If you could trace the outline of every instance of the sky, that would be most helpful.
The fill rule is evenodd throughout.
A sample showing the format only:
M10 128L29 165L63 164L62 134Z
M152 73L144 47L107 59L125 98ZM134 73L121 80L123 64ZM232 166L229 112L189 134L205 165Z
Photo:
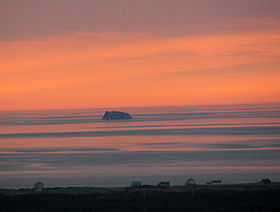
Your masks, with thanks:
M127 0L51 0L47 1L37 0L0 0L0 110L68 109L77 108L126 107L188 105L280 103L280 0L237 0L233 1L217 0L137 0L133 1Z

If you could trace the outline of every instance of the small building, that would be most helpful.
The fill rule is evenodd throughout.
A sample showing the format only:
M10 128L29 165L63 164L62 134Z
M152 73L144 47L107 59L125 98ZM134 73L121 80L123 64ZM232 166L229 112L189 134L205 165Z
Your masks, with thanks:
M143 189L154 189L156 187L153 185L149 185L145 184L140 187Z
M193 178L189 178L186 182L186 185L195 185L196 183L194 179Z
M160 188L169 188L170 186L170 182L166 181L158 183L157 187Z
M221 184L223 182L220 180L212 180L212 181L205 183L208 184Z
M270 184L271 182L271 180L267 178L266 179L262 179L259 183L264 184Z
M39 181L34 184L34 188L36 192L41 192L43 190L44 186L45 185L41 182Z
M131 188L141 188L142 186L141 182L139 181L133 181L131 184Z

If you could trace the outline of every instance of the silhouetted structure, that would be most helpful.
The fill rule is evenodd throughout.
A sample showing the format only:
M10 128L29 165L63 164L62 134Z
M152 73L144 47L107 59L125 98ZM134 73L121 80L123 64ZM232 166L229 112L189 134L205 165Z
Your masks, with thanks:
M155 189L155 186L153 185L149 185L145 184L140 187L143 189Z
M139 181L133 181L131 184L131 188L141 188L142 186L141 182Z
M44 184L42 182L38 181L38 182L34 184L34 187L35 191L40 192L43 190L44 186Z
M189 178L186 182L186 185L195 185L196 183L194 179L193 178Z
M164 182L162 182L158 183L157 187L160 188L169 188L170 186L170 182L166 181Z
M105 120L121 120L132 119L131 115L128 113L117 111L106 111L105 114L104 114L102 119Z
M263 179L259 182L262 184L270 184L271 182L271 180L267 178L265 179Z
M208 184L221 184L223 182L220 180L212 180L212 181L205 183Z

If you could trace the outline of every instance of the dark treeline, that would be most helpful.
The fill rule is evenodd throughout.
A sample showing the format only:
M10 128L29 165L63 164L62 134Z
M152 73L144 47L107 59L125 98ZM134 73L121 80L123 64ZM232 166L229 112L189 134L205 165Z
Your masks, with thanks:
M172 192L167 190L163 191L151 191L137 190L113 192L106 193L76 194L50 193L39 193L19 195L0 195L0 209L5 212L14 211L38 211L42 212L47 211L98 211L102 212L134 211L158 211L162 212L167 211L190 211L195 212L208 211L212 212L217 211L225 211L229 212L244 211L252 211L257 212L266 211L280 211L280 189L274 190L237 191L230 190L226 191L216 191L212 190L198 191Z

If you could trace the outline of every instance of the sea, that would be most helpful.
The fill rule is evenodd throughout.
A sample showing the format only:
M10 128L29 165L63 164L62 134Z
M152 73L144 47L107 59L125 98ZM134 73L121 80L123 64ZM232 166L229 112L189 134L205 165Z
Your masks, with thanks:
M130 186L132 181L139 181L143 184L155 185L163 181L169 181L171 185L183 185L187 179L192 178L199 184L204 184L213 180L220 180L224 183L249 183L258 182L266 177L274 181L280 181L280 104L261 104L257 105L235 105L158 107L124 108L77 109L69 110L5 111L0 112L0 188L31 188L36 182L40 181L44 183L45 187L73 187L80 186L107 187ZM134 118L130 120L101 120L105 110L128 112Z

